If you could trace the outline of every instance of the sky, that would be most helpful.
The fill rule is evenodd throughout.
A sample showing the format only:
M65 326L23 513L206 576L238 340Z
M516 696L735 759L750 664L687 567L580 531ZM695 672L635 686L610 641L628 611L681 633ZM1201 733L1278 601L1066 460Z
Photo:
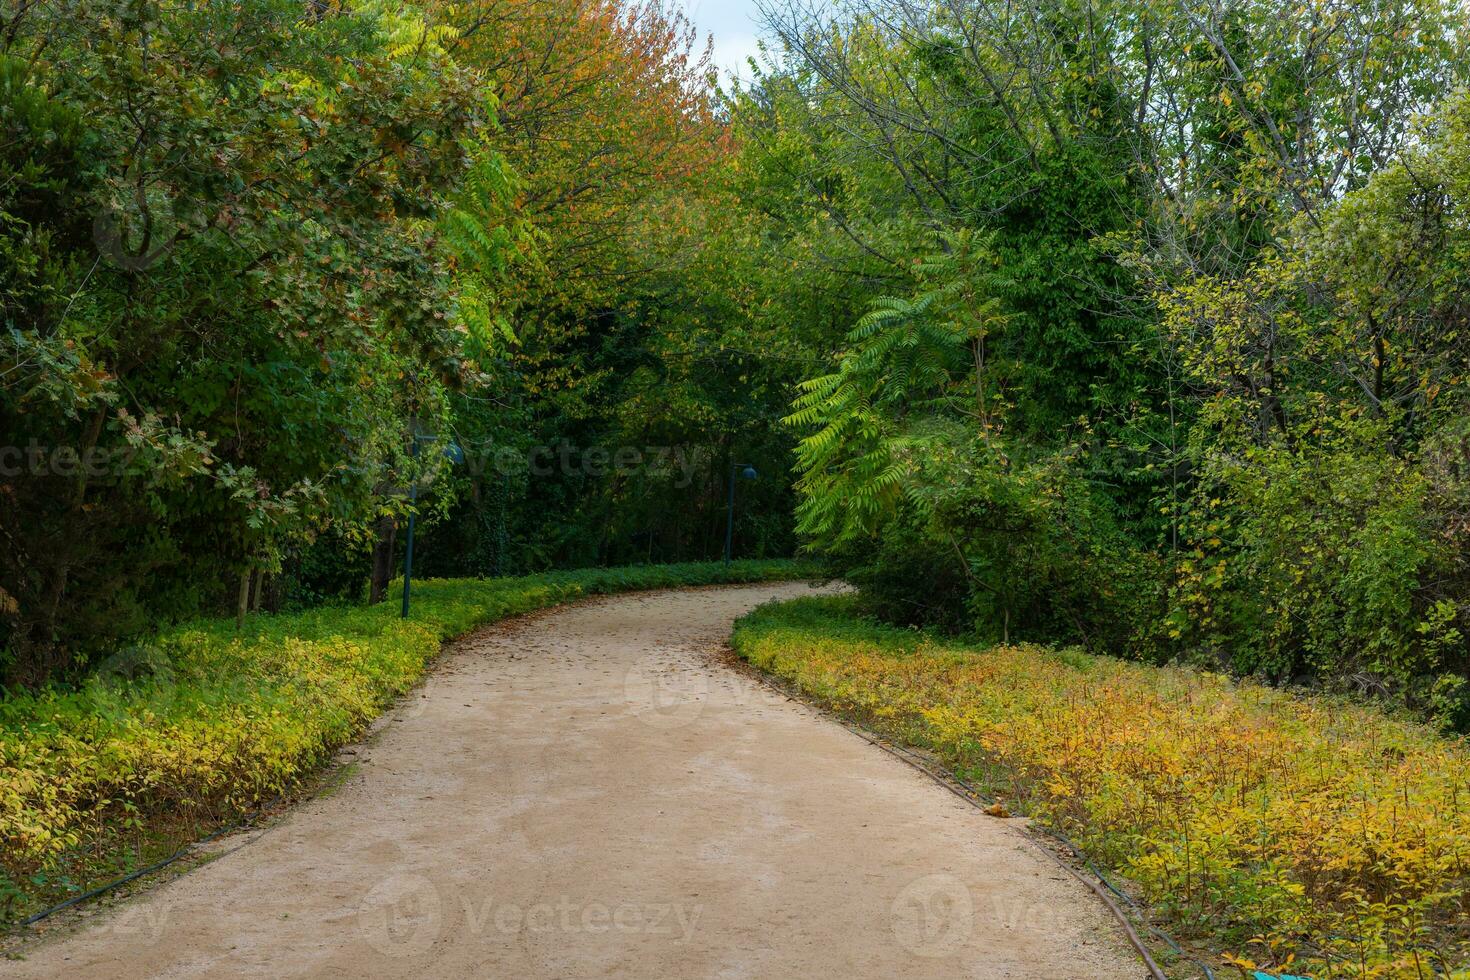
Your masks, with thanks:
M759 34L757 0L684 0L685 9L698 28L701 44L706 36L714 35L714 58L722 78L732 71L744 78L750 77L746 59L755 54Z

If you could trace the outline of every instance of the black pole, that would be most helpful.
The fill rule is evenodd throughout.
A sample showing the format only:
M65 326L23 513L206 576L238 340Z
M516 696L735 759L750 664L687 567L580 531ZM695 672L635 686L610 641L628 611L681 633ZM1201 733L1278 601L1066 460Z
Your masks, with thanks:
M729 487L727 511L727 528L724 552L724 563L728 566L732 558L733 524L736 484L736 475L739 468L738 464L732 464L729 475Z
M410 610L410 595L414 547L414 538L416 519L417 485L416 480L411 486L410 499L411 504L408 522L402 601L401 618L408 619ZM411 458L416 458L418 441L416 433L410 449Z
M410 593L412 573L416 516L416 510L411 508L408 520L404 578L401 618L408 618L410 607ZM411 503L416 509L416 486L411 492Z

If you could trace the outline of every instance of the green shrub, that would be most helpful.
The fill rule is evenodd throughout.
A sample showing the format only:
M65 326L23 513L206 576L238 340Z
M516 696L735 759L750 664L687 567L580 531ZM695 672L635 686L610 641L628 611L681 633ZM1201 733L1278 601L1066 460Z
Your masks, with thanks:
M1069 455L1058 454L1027 463L1002 462L980 447L969 449L925 446L905 496L872 536L845 544L835 553L846 578L861 589L864 609L882 620L998 640L1078 643L1094 648L1134 648L1136 631L1159 615L1164 578L1162 562L1132 544L1117 525L1108 506L1073 470Z
M1189 549L1180 558L1170 620L1172 636L1184 647L1214 650L1232 671L1280 681L1310 678L1345 687L1400 696L1448 724L1459 724L1464 700L1453 678L1470 672L1465 635L1470 607L1470 577L1466 573L1465 545L1470 541L1456 507L1464 485L1449 472L1438 473L1433 442L1423 458L1389 453L1382 425L1354 421L1319 434L1312 445L1260 447L1212 465L1185 523Z

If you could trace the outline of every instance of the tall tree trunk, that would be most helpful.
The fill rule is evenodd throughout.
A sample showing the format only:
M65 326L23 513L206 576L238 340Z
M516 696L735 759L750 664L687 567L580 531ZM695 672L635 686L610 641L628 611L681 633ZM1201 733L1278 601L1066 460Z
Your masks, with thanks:
M253 569L247 568L241 572L237 611L236 632L243 630L244 623L249 607L251 584L253 577Z
M385 599L388 585L391 580L393 568L394 547L396 538L396 519L386 515L380 518L376 526L376 539L374 549L372 574L370 586L370 604L377 604Z

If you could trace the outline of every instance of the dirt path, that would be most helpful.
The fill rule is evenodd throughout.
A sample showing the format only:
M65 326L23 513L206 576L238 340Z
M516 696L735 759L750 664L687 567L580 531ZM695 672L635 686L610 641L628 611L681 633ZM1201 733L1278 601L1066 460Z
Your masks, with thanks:
M1137 978L1143 970L1095 899L1037 852L1013 826L978 813L917 772L816 713L719 664L715 656L734 618L766 600L809 592L804 585L781 585L645 594L591 602L495 626L450 648L425 686L385 718L377 735L356 749L359 765L336 792L307 803L256 839L226 842L220 859L92 918L73 935L34 947L24 962L0 963L0 975L20 977L169 977L656 978Z

